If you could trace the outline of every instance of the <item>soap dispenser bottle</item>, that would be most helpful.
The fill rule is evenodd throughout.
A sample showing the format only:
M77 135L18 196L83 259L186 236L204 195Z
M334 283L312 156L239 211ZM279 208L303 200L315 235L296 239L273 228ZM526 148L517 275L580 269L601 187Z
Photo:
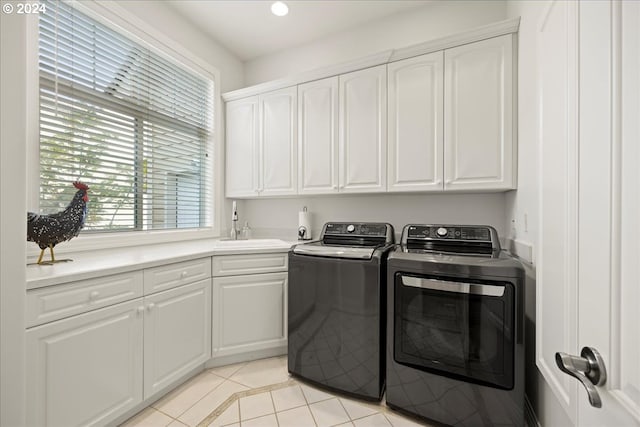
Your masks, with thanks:
M252 231L250 227L249 226L248 221L245 221L245 223L241 231L241 238L244 239L251 239L252 235Z

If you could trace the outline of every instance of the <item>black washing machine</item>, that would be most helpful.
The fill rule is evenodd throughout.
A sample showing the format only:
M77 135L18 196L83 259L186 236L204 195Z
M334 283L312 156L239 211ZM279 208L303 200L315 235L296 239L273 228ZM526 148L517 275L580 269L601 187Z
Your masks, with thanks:
M487 226L435 225L412 224L404 227L400 246L388 255L386 401L389 406L437 422L454 426L524 426L524 270L520 262L500 249L498 236L494 228Z
M320 241L296 245L289 253L288 284L288 369L290 373L319 385L370 400L380 400L384 389L384 378L386 285L386 254L393 248L394 238L393 226L383 223L326 223L323 229Z

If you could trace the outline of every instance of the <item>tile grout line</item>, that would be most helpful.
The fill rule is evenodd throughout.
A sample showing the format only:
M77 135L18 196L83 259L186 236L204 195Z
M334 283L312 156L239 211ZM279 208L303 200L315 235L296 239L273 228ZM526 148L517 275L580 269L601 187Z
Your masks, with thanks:
M214 373L213 370L221 368L224 368L225 366L216 367L204 369L209 373L226 379L232 379L230 378L236 374L236 373L249 364L249 362L245 362L243 363L239 363L237 369L233 370L229 375L225 376Z
M227 379L221 376L212 373L207 370L204 370L194 377L188 380L181 384L175 389L166 395L174 392L179 388L187 384L195 379L201 375L212 375L222 380L220 383L210 390L205 393L202 397L194 402L187 408L183 411L176 417L167 413L163 411L159 408L154 405L162 400L165 396L162 397L156 401L146 407L152 408L174 420L179 422L184 425L188 425L178 419L187 412L198 403L215 390L227 381ZM182 394L186 389L181 392Z
M260 417L247 418L246 420L242 419L239 402L240 398L259 394L269 392L272 405L278 426L281 426L276 413L299 408L306 406L308 409L316 426L319 424L310 408L311 404L299 383L294 379L290 378L288 381L284 382L255 388L234 393L222 403L204 419L197 424L198 427L206 427L218 417L236 401L238 401L238 422L246 421L255 419ZM277 411L274 403L272 392L281 389L296 385L300 388L305 403L282 411ZM390 408L380 405L373 409L371 404L362 404L377 412L352 419L344 405L340 396L333 396L313 403L322 402L336 398L349 418L349 423L354 424L354 420L360 420L377 414L381 414L389 424L393 427L394 423L387 417L387 414L397 415L404 419L403 415L395 414ZM155 407L150 406L148 407L164 415L172 420L168 425L174 422L177 422L185 426L189 426L180 420ZM199 400L198 402L226 382L230 381L236 384L244 385L228 378L220 377L226 380L217 386ZM409 421L416 422L409 417ZM335 424L340 425L341 423Z
M309 402L305 393L301 385L299 385L300 391L306 404L308 410L311 415L315 426L318 426L318 423L314 416L313 411L311 411Z
M272 391L270 389L269 394L269 395L272 405L272 407L274 411L273 413L276 419L277 426L280 427L279 418L278 420L277 412L275 407L275 403L273 399ZM242 420L241 421L242 423Z
M242 391L234 393L196 425L199 427L206 427L232 405L234 401L239 401L239 398L251 396L287 387L296 384L295 380L291 379L284 382L260 387Z
M166 424L166 426L173 423L175 421L177 421L181 423L181 424L185 424L183 423L173 416L161 410L150 405L147 407L150 408L166 416L172 420L170 423Z
M338 402L343 409L347 415L349 419L349 422L353 425L354 425L353 420L351 416L347 410L346 409L341 399L339 397L337 398Z
M241 414L240 403L238 398L238 406L237 411L238 419L238 423L241 427L241 420L242 422ZM212 422L216 419L214 419L210 422Z

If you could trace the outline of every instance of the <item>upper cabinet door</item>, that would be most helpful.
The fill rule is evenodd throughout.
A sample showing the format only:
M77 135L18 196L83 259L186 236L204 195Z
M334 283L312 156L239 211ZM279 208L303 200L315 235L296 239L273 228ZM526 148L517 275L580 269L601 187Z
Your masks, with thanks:
M226 197L249 197L258 195L258 132L259 128L258 115L258 96L227 102L226 107Z
M298 129L299 133L298 146L298 190L300 194L326 194L338 191L338 169L339 165L338 154L338 76L298 85Z
M513 72L512 35L502 36L456 47L445 51L445 116L444 120L445 190L504 190L515 188L515 178L516 156L513 120Z
M297 123L296 119L297 87L294 86L260 95L259 99L260 119L260 180L259 191L261 196L297 194Z
M387 102L386 65L382 65L342 75L339 78L340 102L339 128L340 162L340 191L349 192L381 192L386 190L386 106Z
M444 53L440 51L429 54L403 60L388 64L388 191L443 191L443 71Z

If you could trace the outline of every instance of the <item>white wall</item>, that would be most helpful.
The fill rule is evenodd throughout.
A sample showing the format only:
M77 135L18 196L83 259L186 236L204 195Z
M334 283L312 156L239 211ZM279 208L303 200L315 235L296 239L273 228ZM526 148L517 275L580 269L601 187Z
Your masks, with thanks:
M26 156L25 141L27 137L26 126L26 104L27 84L25 71L27 58L27 17L2 13L0 19L0 90L1 96L0 113L0 236L0 353L0 426L24 426L25 418L24 308L25 300L26 223Z
M231 52L191 24L175 11L167 4L160 1L136 0L130 0L124 1L120 0L116 3L128 12L133 14L180 46L219 70L221 75L221 86L218 93L222 93L244 87L244 64Z
M509 18L521 16L518 50L518 190L505 194L505 225L511 238L533 246L534 252L538 242L539 208L538 192L539 178L539 139L538 128L539 122L538 109L539 93L537 85L538 76L537 47L536 35L538 31L540 17L547 6L548 2L533 0L522 0L507 3L507 14ZM527 354L526 361L526 394L542 426L568 426L572 424L538 369L535 360L536 291L535 266L529 265L527 269L527 280L525 294L526 315L525 330Z
M287 76L293 74L354 59L389 49L403 47L460 32L475 27L506 19L506 1L464 0L450 0L446 1L436 1L416 10L395 14L357 27L321 40L281 52L245 62L245 82L247 86Z
M397 236L405 224L412 223L485 224L494 226L500 235L504 235L504 193L488 193L485 194L412 194L346 195L298 198L250 200L239 202L239 220L242 225L246 220L254 230L257 237L280 236L295 239L298 225L298 213L305 205L312 214L312 237L317 238L324 223L331 221L354 221L389 222L394 226Z

